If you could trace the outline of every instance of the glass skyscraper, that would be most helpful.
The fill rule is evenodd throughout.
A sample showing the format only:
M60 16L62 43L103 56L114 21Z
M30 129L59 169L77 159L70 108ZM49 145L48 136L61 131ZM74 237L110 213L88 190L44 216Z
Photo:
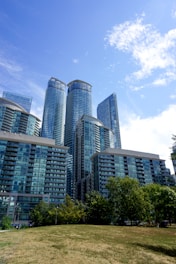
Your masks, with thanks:
M70 154L73 154L74 150L74 138L77 121L85 114L88 115L92 115L92 101L91 90L92 86L90 84L83 81L78 80L74 80L68 84L68 90L66 112L65 136L65 146L67 146L70 148L69 151Z
M112 130L114 134L115 146L115 148L121 148L121 144L120 129L118 113L117 101L116 94L112 93L114 94L111 95L98 105L97 110L97 118L103 122L103 124Z
M78 121L76 129L75 138L75 154L74 165L75 185L75 189L76 199L84 201L85 199L85 194L93 190L93 183L91 175L92 173L92 168L91 157L94 153L102 151L110 147L114 148L114 139L112 131L108 128L104 126L102 122L95 118L87 115L83 115L81 119Z
M74 142L76 125L78 121L84 114L88 115L92 115L92 98L91 91L92 87L89 83L79 80L74 80L68 84L68 90L66 108L66 113L65 134L65 143L64 145L69 147L69 154L72 155L74 161ZM73 196L73 172L70 168L67 177L67 191L69 195ZM69 157L70 163L71 161L71 157Z
M57 145L63 145L64 143L64 129L65 121L66 99L66 84L63 82L53 77L48 81L48 86L46 91L44 107L41 135L43 137L54 139Z
M27 97L16 93L12 93L7 91L3 91L3 93L2 97L14 102L20 106L22 106L29 114L30 112L32 102L32 98L31 97Z

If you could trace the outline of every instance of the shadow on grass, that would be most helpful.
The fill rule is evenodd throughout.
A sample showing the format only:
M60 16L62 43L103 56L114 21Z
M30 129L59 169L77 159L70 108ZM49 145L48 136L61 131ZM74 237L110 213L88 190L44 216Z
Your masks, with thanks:
M1 258L0 259L0 264L6 264L7 262Z
M137 243L133 244L133 245L141 247L145 249L147 249L157 252L164 254L171 257L176 257L176 248L167 248L163 246L152 245L144 244Z

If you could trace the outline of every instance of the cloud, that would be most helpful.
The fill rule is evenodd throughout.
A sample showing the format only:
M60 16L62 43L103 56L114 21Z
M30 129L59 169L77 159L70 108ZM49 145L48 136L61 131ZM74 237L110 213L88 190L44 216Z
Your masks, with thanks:
M78 64L79 62L80 61L76 58L74 58L73 61L74 64Z
M172 94L171 96L170 94L170 99L176 99L176 94Z
M170 159L171 148L173 143L171 138L173 134L176 134L176 122L174 122L175 118L176 109L176 105L171 105L158 115L153 117L143 118L132 113L125 114L125 115L122 119L123 121L121 125L121 129L122 147L125 149L135 150L145 152L157 154L161 157L159 158L166 160L166 166L171 169L172 174L173 172L173 168L172 163Z
M173 71L167 71L159 76L159 78L155 79L152 84L156 86L164 86L168 84L169 82L174 81L176 80L176 70L173 69Z
M172 18L176 18L176 10L174 9L173 9L171 14Z
M115 70L116 65L113 63L111 64L106 68L112 72L116 71Z
M37 95L34 97L39 98L43 100L45 95L45 91L44 88L39 85L33 81L31 80L27 80L26 84L28 88L29 90L30 88L30 94Z
M138 91L144 88L144 85L140 85L142 86L130 86L130 89L134 91Z
M11 75L15 75L14 74L22 71L23 70L22 66L17 63L14 61L5 57L2 55L0 55L0 67L1 69L6 71L7 72Z
M172 80L171 75L166 74L168 71L175 76L176 68L176 55L175 51L176 45L176 28L169 30L166 34L162 35L150 24L144 24L144 17L143 15L134 21L127 21L121 24L115 25L108 33L105 39L108 43L111 46L118 50L131 55L135 62L139 66L139 70L133 73L132 75L135 80L140 80L144 78L148 77L152 75L154 71L158 70L165 74L167 81Z
M164 78L160 78L162 79L157 79L153 81L153 85L158 86L165 86L167 84L167 80Z
M18 62L12 59L11 59L9 55L8 56L1 53L0 56L0 91L1 93L6 90L7 91L12 91L10 92L18 91L20 94L28 96L32 96L33 100L32 101L32 107L31 112L35 115L41 118L42 116L43 109L42 108L44 103L45 89L39 85L38 85L36 81L32 81L36 78L35 73L28 71L25 70L25 67L21 66ZM37 78L39 78L39 76L37 73ZM46 76L42 76L43 79ZM43 105L40 108L39 105Z

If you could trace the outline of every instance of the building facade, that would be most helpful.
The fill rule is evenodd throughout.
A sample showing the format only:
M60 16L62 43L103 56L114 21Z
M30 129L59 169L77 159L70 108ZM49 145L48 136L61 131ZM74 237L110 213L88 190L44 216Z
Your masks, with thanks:
M167 179L170 173L168 169L166 168L164 160L160 159L158 155L154 154L146 153L135 151L120 149L108 149L102 152L97 153L92 156L92 171L94 182L94 190L99 191L102 195L106 197L108 196L108 192L106 188L106 185L109 177L123 177L128 176L132 178L137 179L140 183L142 185L153 183L157 183L163 185L167 185Z
M3 93L2 97L7 99L17 104L23 108L29 113L30 113L32 101L32 97L27 97L16 93L12 93L7 91L3 91Z
M39 131L40 119L35 116L30 114L27 112L21 107L15 103L4 98L0 98L0 130L15 133L20 133L28 135L33 135L37 136L39 135Z
M69 146L69 153L72 154L74 153L74 139L75 135L76 125L78 121L84 114L87 115L92 115L92 96L91 92L92 86L84 81L76 80L71 82L68 85L68 90L66 108L66 113L65 134L65 146Z
M91 91L92 87L90 84L80 80L74 80L68 84L68 90L66 106L66 112L65 133L65 143L64 145L69 147L69 154L72 156L72 162L69 156L69 159L72 164L70 163L70 168L68 172L67 179L68 180L67 191L70 196L73 196L73 181L74 175L73 177L74 168L73 170L74 158L74 144L76 125L78 121L84 114L88 115L92 115L92 98Z
M66 100L66 84L59 80L53 77L51 78L50 78L46 92L45 99L43 117L42 127L41 132L41 136L44 137L54 139L57 145L63 145L64 143L64 130L65 122Z
M66 193L66 186L67 158L68 147L60 146L55 145L55 140L43 138L40 137L9 133L4 131L0 131L0 206L1 218L5 212L10 216L12 220L17 218L16 213L16 208L20 210L20 215L18 215L18 221L28 221L30 210L41 200L56 204L60 204L64 201Z
M102 122L95 118L87 115L83 115L81 119L77 123L75 135L75 150L74 154L75 158L74 161L75 189L76 199L84 201L85 199L85 194L89 192L93 189L92 186L92 176L91 178L92 168L91 157L94 153L102 151L110 147L114 147L114 139L112 131L108 128L104 126Z
M112 93L114 94L111 95L98 105L97 110L97 118L103 122L103 124L112 130L114 134L115 146L115 148L121 148L121 144L120 129L118 111L116 94Z

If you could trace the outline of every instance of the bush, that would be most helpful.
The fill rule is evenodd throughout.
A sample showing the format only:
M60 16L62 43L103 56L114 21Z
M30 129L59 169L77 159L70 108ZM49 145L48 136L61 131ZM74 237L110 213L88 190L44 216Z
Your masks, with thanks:
M10 229L11 227L11 220L9 216L3 216L1 224L2 230Z

